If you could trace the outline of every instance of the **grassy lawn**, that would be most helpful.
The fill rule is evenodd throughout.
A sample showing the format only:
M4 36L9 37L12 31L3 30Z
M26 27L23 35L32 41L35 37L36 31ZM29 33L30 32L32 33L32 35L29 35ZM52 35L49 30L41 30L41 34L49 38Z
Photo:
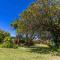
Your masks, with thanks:
M50 53L48 51L50 51L50 50L47 51L47 50L42 51L44 49L48 48L47 46L45 46L46 48L42 48L43 47L37 46L40 47L40 53L38 47L36 51L36 47L33 49L33 47L30 47L30 48L19 47L18 49L0 48L0 60L60 60L60 57L59 56L55 56ZM46 51L47 53L44 53ZM41 51L42 51L42 54ZM41 49L42 49L42 50Z

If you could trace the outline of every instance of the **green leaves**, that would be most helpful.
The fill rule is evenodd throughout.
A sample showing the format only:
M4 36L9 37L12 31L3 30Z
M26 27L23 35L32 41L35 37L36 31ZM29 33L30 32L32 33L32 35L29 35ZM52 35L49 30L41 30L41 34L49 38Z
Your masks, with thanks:
M4 30L0 30L0 43L2 43L4 41L5 37L9 36L11 35L7 32L2 31Z

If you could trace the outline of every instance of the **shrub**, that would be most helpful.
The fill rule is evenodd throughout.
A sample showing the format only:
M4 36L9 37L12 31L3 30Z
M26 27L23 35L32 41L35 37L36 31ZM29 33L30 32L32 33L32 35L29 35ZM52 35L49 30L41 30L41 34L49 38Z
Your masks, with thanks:
M17 48L17 45L10 40L12 39L8 36L9 37L5 37L4 42L2 46L2 47L7 48Z

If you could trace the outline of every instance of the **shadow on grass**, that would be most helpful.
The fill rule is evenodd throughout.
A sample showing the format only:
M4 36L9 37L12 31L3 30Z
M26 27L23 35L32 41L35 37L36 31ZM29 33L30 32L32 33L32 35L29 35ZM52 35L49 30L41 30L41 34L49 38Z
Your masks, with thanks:
M27 47L31 49L30 50L29 52L34 53L46 54L50 54L60 56L60 51L56 50L58 49L47 47Z

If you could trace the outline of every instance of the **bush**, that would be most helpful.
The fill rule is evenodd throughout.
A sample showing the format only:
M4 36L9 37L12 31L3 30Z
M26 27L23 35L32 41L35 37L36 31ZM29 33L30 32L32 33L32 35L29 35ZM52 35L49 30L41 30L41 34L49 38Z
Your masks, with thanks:
M16 44L12 42L10 37L5 37L4 42L2 46L2 47L7 48L17 48L17 45Z
M12 44L8 41L7 41L3 43L2 47L8 48L12 48Z
M18 46L14 43L9 42L11 41L7 41L3 43L2 47L7 48L18 48Z

